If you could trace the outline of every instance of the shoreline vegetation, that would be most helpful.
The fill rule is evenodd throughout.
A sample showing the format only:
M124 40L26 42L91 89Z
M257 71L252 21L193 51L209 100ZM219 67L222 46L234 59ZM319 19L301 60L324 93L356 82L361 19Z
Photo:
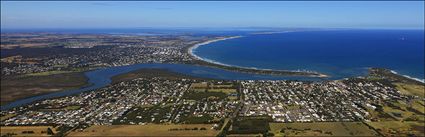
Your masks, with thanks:
M65 90L76 89L90 85L89 80L84 74L83 72L71 72L69 73L63 73L44 75L29 75L10 77L12 76L5 76L1 78L1 101L0 105L2 106L17 100L48 94L55 92L60 92Z
M374 79L384 79L390 81L394 83L396 82L410 84L420 85L424 85L425 87L425 83L415 78L408 77L404 75L399 74L392 70L387 69L383 68L369 68L369 72L368 77Z
M150 68L143 68L134 71L130 71L130 72L114 76L111 79L111 84L114 84L125 81L130 81L134 79L141 78L149 78L160 77L174 80L175 79L190 79L209 80L214 80L212 79L204 78L192 76L184 74L171 71L166 69Z
M205 45L215 42L226 40L240 38L244 36L230 36L232 37L227 37L210 40L193 45L189 46L185 49L187 53L191 55L195 61L191 62L196 65L200 65L204 66L213 67L219 68L231 71L235 71L245 73L259 74L270 75L291 76L301 76L310 77L327 78L331 76L328 76L328 75L316 72L310 71L302 71L286 70L264 69L245 67L225 64L207 59L202 58L193 53L194 50L199 47Z

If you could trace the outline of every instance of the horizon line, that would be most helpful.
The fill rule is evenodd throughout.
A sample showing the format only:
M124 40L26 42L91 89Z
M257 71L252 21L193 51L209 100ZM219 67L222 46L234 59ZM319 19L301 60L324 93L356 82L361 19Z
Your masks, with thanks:
M253 26L250 26L246 27L77 27L58 27L46 28L42 27L38 28L5 28L1 27L0 29L1 31L6 30L39 30L43 29L50 30L60 29L67 30L83 30L88 29L86 30L92 29L92 30L113 29L259 29L257 30L264 29L379 29L392 30L390 29L397 30L401 29L418 30L424 30L425 28L423 27L273 27Z

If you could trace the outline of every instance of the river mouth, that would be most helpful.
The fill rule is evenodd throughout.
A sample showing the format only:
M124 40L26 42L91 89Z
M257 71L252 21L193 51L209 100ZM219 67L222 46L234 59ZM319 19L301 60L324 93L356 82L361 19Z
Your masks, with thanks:
M213 79L228 80L298 80L313 81L317 81L324 80L321 78L306 77L294 76L285 76L269 75L253 74L231 71L223 69L196 65L180 64L171 64L153 63L151 64L137 64L125 66L121 66L104 68L93 70L85 72L85 75L88 79L89 86L87 86L77 89L66 90L47 94L40 95L18 100L5 105L1 106L1 110L5 110L25 105L33 102L42 100L67 96L74 95L84 92L93 90L104 87L110 85L112 81L111 78L118 75L127 73L129 72L147 68L150 69L164 69L173 72L188 75L194 77Z

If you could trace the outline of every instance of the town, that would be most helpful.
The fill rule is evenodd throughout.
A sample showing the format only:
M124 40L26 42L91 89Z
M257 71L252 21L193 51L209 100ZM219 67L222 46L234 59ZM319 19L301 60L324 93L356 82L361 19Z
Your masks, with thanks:
M183 79L171 80L158 77L149 79L145 78L138 78L130 81L126 81L77 95L53 99L49 99L24 106L1 112L1 116L12 115L14 116L2 122L2 126L35 125L60 125L68 127L79 127L81 131L85 129L81 125L87 127L91 125L137 125L173 123L178 124L214 124L213 128L217 130L224 128L226 119L232 121L246 117L270 117L272 122L278 123L333 122L354 122L358 121L371 122L376 122L388 120L402 120L423 119L424 111L419 109L425 100L423 97L407 95L385 83L377 81L371 81L364 78L353 78L342 80L317 82L285 81L278 80L270 81L258 80L236 81ZM395 109L402 110L409 113L401 113L391 112ZM230 127L230 131L235 130Z
M28 36L23 34L16 36L18 34L2 34L2 57L1 61L2 65L1 75L20 75L24 74L45 72L52 71L79 71L105 67L121 66L142 63L187 63L193 60L193 57L188 54L185 50L188 45L193 45L213 38L215 37L199 36L157 36L117 35L88 35L64 34L60 35L46 34L40 36L35 34ZM32 45L31 51L15 49L16 47ZM35 51L37 47L41 51ZM44 44L49 42L54 44ZM38 52L42 53L34 54ZM24 38L28 39L22 40Z
M2 41L1 45L2 49L1 72L1 76L16 75L22 75L34 73L46 73L53 72L57 73L66 72L79 72L101 68L130 65L144 63L173 63L199 65L212 67L239 72L257 74L298 76L317 77L328 77L327 75L312 71L255 69L251 68L230 66L207 61L193 55L191 49L200 44L205 44L214 41L224 40L234 38L239 38L239 36L215 35L157 35L153 36L133 35L91 34L52 34L48 33L22 34L7 33L1 36Z
M69 96L56 99L46 100L23 107L17 108L10 111L5 111L2 115L11 114L20 114L15 117L5 121L4 125L27 125L34 124L38 125L49 124L62 124L71 126L75 126L79 124L98 125L127 124L166 123L164 122L187 123L196 122L205 123L209 122L212 123L214 119L221 119L233 112L239 102L238 101L236 95L225 94L220 91L205 91L194 87L198 81L186 79L178 80L169 80L160 78L150 79L145 79L141 78L126 82L122 82L111 86L74 96Z
M335 80L306 81L288 80L224 80L196 77L164 70L139 70L118 75L118 81L114 80L107 86L68 96L45 99L21 106L0 111L3 135L28 135L40 130L39 134L81 136L87 135L100 136L108 129L122 126L123 130L132 129L127 126L137 126L134 131L144 131L135 135L147 133L153 136L162 136L184 131L183 135L208 136L243 135L279 136L308 135L343 136L352 135L363 136L424 135L423 127L425 100L423 93L423 83L402 76L382 68L369 68L369 75ZM241 68L210 63L202 60L192 54L190 50L195 46L212 40L225 39L225 36L159 35L152 36L97 34L47 34L2 34L2 57L1 61L2 89L2 103L6 104L21 99L71 89L76 89L90 85L84 73L94 69L145 63L168 63L201 65L245 73L320 76L323 74L312 72L294 72ZM339 124L343 127L349 125L357 128L327 128ZM14 130L15 127L34 128L18 132ZM121 132L107 133L107 135L114 135ZM334 124L331 126L322 126L327 124Z

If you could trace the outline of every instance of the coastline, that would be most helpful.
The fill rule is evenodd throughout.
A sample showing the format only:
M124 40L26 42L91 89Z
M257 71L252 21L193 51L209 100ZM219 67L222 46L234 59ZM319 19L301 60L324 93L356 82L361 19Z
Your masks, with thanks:
M406 75L400 74L397 72L393 70L390 70L390 72L396 75L399 75L409 79L424 83L425 85L425 79L421 79L413 77Z
M291 70L283 70L267 69L263 69L252 67L247 67L232 65L226 64L208 59L202 58L194 54L194 50L199 47L205 45L215 42L232 39L244 37L245 36L233 36L231 37L220 38L216 39L210 40L190 46L188 47L186 52L194 58L194 59L199 62L195 62L194 64L210 66L221 68L223 69L236 71L245 73L264 74L274 75L295 76L299 76L314 77L325 78L330 77L330 76L317 72L311 71ZM286 33L288 32L283 32Z
M233 37L221 38L217 39L209 40L205 42L199 43L189 47L187 52L192 56L196 58L198 60L200 60L211 63L225 66L230 67L238 67L240 66L235 66L227 64L222 63L207 59L202 58L193 53L193 49L194 50L199 47L203 45L205 45L216 42L226 40L238 38L244 37L242 36L231 36Z
M221 38L210 40L190 46L187 49L188 54L189 54L196 59L197 63L196 62L193 64L211 66L221 68L228 70L235 70L235 71L251 73L262 74L282 75L289 76L301 76L314 77L325 78L330 77L330 76L317 72L313 71L303 70L285 70L267 69L252 67L246 67L234 65L227 64L212 60L200 57L198 55L194 54L194 50L199 47L205 45L215 42L231 39L240 38L245 36L233 36L231 37ZM425 84L425 79L414 77L408 75L400 74L394 70L389 69L391 73L402 76L403 77ZM279 32L271 32L255 33L254 35L272 34L279 33L283 33L298 32L296 31L281 31Z
M425 83L419 79L410 77L410 76L403 75L398 73L393 70L382 68L375 68L371 67L373 68L369 68L369 72L368 76L376 77L377 78L381 79L385 79L392 82L398 82L414 84L421 85L425 85Z

